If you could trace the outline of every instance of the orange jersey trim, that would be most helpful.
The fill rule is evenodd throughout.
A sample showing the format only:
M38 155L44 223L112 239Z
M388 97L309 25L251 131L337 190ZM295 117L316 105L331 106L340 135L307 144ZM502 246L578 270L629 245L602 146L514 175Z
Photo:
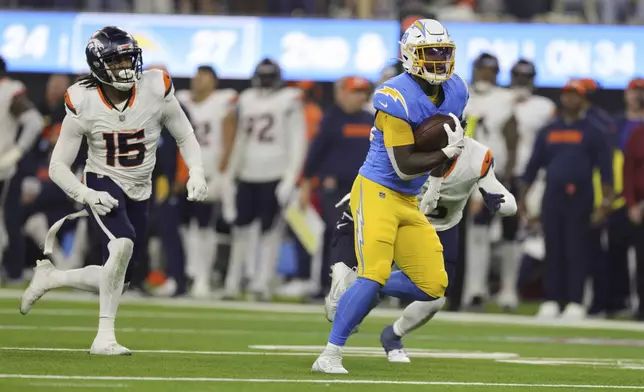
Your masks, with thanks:
M447 178L453 171L456 165L456 163L458 159L458 157L454 158L450 167L447 172L443 175L443 178Z
M485 176L486 176L492 165L493 161L493 157L492 150L488 149L485 156L481 167L480 176L481 178Z
M136 94L136 85L134 85L131 90L131 95L129 99L129 101L127 106L128 108L132 107L133 104L135 100Z
M170 76L167 72L164 71L163 73L163 77L165 90L164 97L165 97L170 93L172 86L172 80Z
M112 106L104 95L101 88L97 86L97 90L100 97L102 101L110 110L114 108Z
M583 136L582 132L578 130L554 130L549 133L547 137L547 142L553 144L565 143L570 144L578 144L582 142Z

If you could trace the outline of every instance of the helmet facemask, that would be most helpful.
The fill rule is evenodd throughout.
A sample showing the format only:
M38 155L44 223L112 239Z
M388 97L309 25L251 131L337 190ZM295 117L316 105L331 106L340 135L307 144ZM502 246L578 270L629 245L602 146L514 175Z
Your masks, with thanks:
M103 83L107 84L121 91L128 91L140 80L142 73L142 54L140 48L129 45L129 48L125 48L117 53L99 57L97 61L100 63L91 73Z
M403 60L407 57L412 59L412 64L411 69L407 72L422 78L431 84L439 84L449 79L454 74L455 54L455 45L452 43L423 43L421 44L408 44L403 46Z

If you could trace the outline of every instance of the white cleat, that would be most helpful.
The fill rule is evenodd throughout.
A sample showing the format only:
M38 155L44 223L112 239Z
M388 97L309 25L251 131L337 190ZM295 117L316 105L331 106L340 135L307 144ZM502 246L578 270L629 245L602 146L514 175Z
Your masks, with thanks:
M190 291L190 296L197 299L207 299L211 298L212 294L207 280L201 279L196 279L193 284Z
M338 303L341 297L354 282L357 278L357 271L348 267L343 262L338 262L331 266L331 276L332 280L329 294L325 297L324 306L327 320L333 322L337 308Z
M26 315L32 308L35 303L48 291L53 287L50 281L50 275L56 269L49 260L43 259L45 260L38 260L37 259L33 277L29 285L21 297L20 313Z
M582 320L586 318L586 309L581 305L577 303L569 303L565 308L561 315L561 319L568 321L578 321Z
M129 356L133 353L128 349L124 347L119 344L114 340L94 340L94 341L90 349L89 354L93 355L112 356Z
M536 317L540 319L554 319L558 317L560 312L558 303L554 301L546 301L541 304L538 311Z
M153 295L159 297L172 297L176 293L177 289L177 285L176 281L172 278L168 278L162 285L153 290Z
M517 308L519 303L518 298L516 292L507 291L503 291L498 295L497 299L497 303L499 307L505 311L513 311Z
M336 353L330 353L325 350L318 358L314 363L312 367L312 371L315 372L330 374L348 374L348 371L343 367L342 362L342 358L340 350Z
M392 350L387 353L387 358L390 363L410 363L411 361L409 357L405 351L396 349Z

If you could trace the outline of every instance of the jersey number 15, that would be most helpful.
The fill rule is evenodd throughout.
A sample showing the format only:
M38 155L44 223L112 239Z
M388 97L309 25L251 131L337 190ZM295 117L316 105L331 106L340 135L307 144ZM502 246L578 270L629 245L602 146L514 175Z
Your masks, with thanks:
M116 161L122 167L129 168L136 167L142 164L145 156L146 147L142 141L144 138L144 129L136 131L121 131L107 132L103 133L103 137L106 149L106 164L112 167L116 166Z

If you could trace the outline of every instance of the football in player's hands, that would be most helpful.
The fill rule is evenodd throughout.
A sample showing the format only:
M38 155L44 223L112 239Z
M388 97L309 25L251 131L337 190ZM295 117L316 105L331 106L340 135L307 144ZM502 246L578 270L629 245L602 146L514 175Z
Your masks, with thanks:
M454 119L450 116L441 114L437 114L424 120L414 131L415 147L417 151L428 152L439 150L447 146L448 144L448 135L445 129L445 125L449 126L453 130L455 127Z

